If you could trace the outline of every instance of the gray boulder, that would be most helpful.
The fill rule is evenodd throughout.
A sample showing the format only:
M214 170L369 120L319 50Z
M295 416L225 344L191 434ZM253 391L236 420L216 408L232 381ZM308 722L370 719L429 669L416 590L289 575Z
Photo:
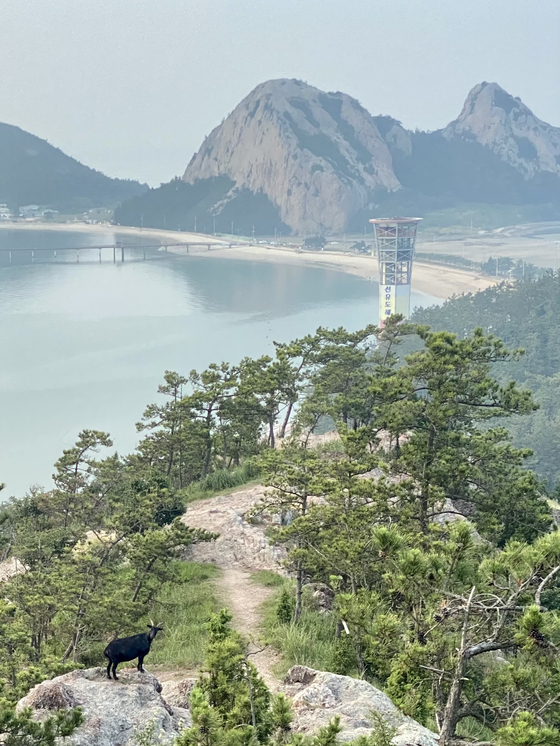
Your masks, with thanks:
M154 730L153 735L158 744L171 744L183 729L192 725L189 710L170 706L161 695L162 687L155 677L147 673L139 673L134 670L124 670L119 672L120 681L107 680L104 667L84 670L76 670L35 686L18 704L18 710L28 707L34 710L36 719L44 719L59 709L81 706L85 721L65 742L68 746L134 746L135 734L141 732L153 723Z
M176 707L186 709L190 709L190 696L197 680L192 678L188 678L178 681L167 681L162 683L162 695L166 703L172 707Z
M363 735L368 735L375 725L371 713L377 713L390 725L396 728L396 734L392 741L395 746L436 746L438 736L434 733L400 712L388 696L367 682L349 677L315 670L304 666L295 666L288 672L285 682L284 692L293 698L294 719L293 730L299 733L314 734L338 714L342 728L339 739L345 743Z

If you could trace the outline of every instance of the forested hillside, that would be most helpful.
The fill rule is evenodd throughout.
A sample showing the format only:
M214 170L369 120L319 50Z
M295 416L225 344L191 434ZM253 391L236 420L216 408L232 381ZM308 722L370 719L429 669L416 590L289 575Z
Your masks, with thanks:
M176 230L196 231L209 234L216 233L243 235L280 233L289 234L289 228L281 220L277 209L262 192L256 194L244 189L236 189L233 181L227 177L221 176L195 182L191 185L177 178L157 188L150 189L118 206L114 214L114 222L118 225L127 225ZM212 209L217 202L223 205L218 214Z
M306 639L309 648L321 643L330 671L362 677L382 688L402 711L439 733L440 746L457 746L479 741L506 746L555 746L560 738L559 665L560 627L559 601L560 539L539 481L526 464L527 453L514 447L503 424L526 420L536 408L531 394L512 381L509 370L519 375L519 357L496 338L479 330L458 338L449 332L432 332L393 317L382 331L372 326L356 332L320 329L314 334L276 347L275 356L217 364L186 376L166 371L158 402L148 406L137 427L142 436L136 452L124 457L112 453L108 434L86 430L55 464L53 489L36 488L5 506L0 524L0 547L17 569L3 584L0 608L0 734L13 736L12 746L55 742L20 736L34 727L27 713L14 713L14 702L36 682L69 668L101 663L103 649L112 636L140 629L155 615L168 634L167 660L200 665L199 653L192 653L192 638L207 640L206 672L191 695L193 723L176 741L176 746L226 746L281 745L337 746L337 721L310 743L291 733L289 703L272 697L250 662L244 640L228 629L229 615L225 612L209 621L192 566L183 562L185 547L214 537L180 521L189 501L259 475L269 490L248 521L275 517L270 539L286 547L291 580L286 580L276 611L276 643L283 652L284 639ZM313 615L308 586L312 581L328 589L332 602L326 622ZM316 444L313 430L327 417L336 423L338 437L323 447ZM388 746L393 733L386 724L355 746ZM80 713L63 711L61 723L68 732L79 722ZM400 352L414 336L417 350L404 358Z
M517 446L535 450L529 463L552 485L560 481L560 275L552 272L537 280L521 280L514 284L504 283L481 292L450 299L441 306L418 310L414 315L414 321L428 324L435 329L446 329L461 336L471 334L477 326L501 339L511 349L522 348L526 352L519 360L505 367L497 365L494 372L500 380L510 377L533 391L535 399L541 407L522 421L506 423Z
M5 203L14 209L30 203L68 211L84 210L98 206L112 206L144 191L146 187L134 181L113 179L78 162L44 140L14 126L0 123L0 203Z

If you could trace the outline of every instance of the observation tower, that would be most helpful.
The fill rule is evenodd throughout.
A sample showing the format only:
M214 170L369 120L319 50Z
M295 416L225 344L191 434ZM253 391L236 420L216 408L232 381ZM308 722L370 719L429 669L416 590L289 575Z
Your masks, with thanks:
M372 219L368 221L373 224L378 258L379 272L379 316L381 325L390 315L401 314L407 319L410 314L410 299L412 270L417 227L422 218L413 218L397 217Z

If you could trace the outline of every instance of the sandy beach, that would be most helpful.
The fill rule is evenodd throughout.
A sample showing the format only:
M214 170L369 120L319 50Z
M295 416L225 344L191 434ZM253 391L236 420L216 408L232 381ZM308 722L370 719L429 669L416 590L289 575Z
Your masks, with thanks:
M297 251L293 248L236 243L232 245L224 239L200 234L120 226L79 223L8 223L0 225L0 229L11 230L62 231L108 234L119 234L141 239L143 243L150 239L163 245L174 243L199 243L204 245L188 247L170 246L168 250L177 255L190 255L199 254L216 259L227 257L233 259L310 266L353 274L365 278L379 280L376 257L338 252L314 252ZM442 299L456 295L484 289L496 283L492 278L468 271L415 261L411 286L417 290Z

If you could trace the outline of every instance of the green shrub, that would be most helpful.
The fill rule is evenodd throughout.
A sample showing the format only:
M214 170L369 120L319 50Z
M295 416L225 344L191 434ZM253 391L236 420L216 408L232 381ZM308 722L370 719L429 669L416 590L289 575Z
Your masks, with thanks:
M293 594L290 593L286 587L284 587L281 594L276 610L276 614L278 621L282 624L288 624L292 621L295 605Z
M259 476L259 470L255 463L249 460L242 465L232 470L224 469L218 469L208 475L202 479L191 483L182 493L186 502L189 502L200 499L244 485L255 479Z

